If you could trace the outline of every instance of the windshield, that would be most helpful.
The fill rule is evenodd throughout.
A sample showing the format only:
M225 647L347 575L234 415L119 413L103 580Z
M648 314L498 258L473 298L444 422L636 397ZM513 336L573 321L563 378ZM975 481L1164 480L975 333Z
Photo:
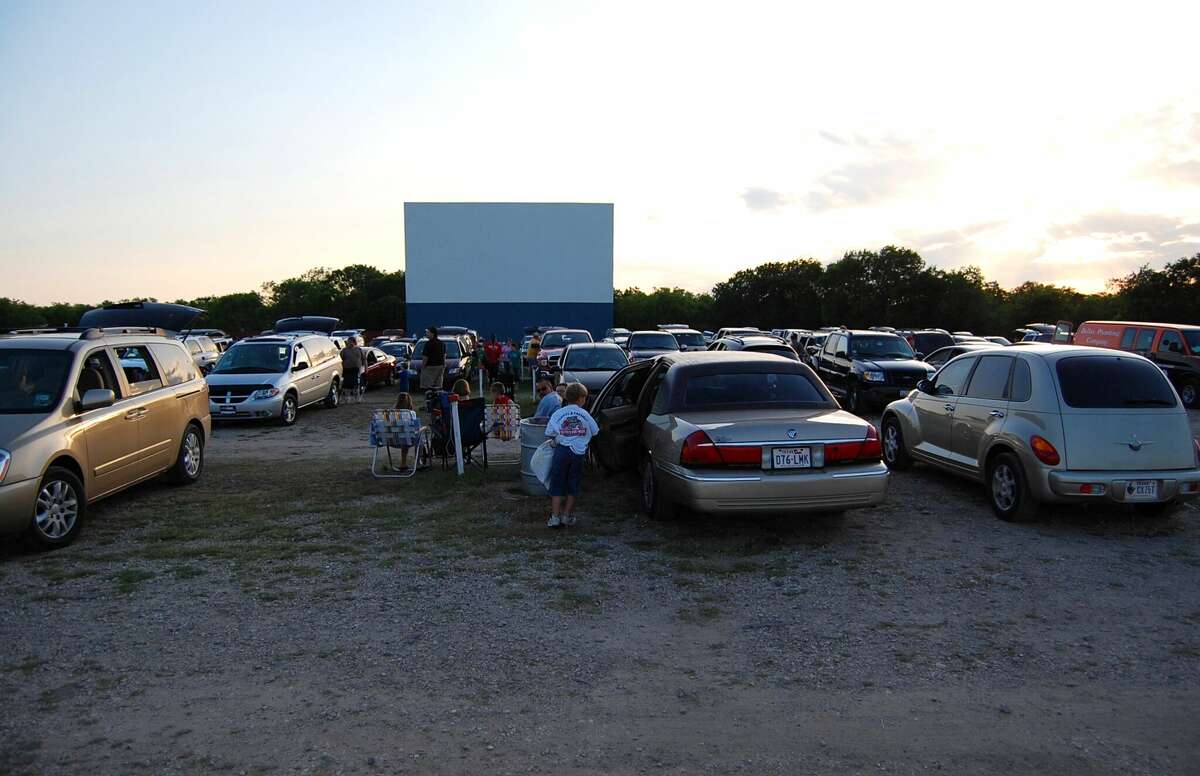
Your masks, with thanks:
M827 402L825 397L809 378L801 374L757 373L703 375L688 379L685 386L684 405L690 409L726 406L802 407L826 406Z
M557 332L548 333L543 337L542 344L542 349L555 348L561 348L573 343L592 342L591 335L587 332Z
M1200 354L1200 329L1186 329L1181 332L1187 343L1188 347L1192 354Z
M627 358L621 350L611 346L600 348L581 348L568 350L563 369L573 371L615 371L625 367L628 363Z
M461 359L461 352L458 339L448 339L438 338L445 346L445 358L448 360ZM423 339L418 342L413 350L412 355L412 360L419 360L423 358L423 352L427 339Z
M854 336L851 342L850 354L852 357L873 359L910 359L914 357L913 350L904 339L897 336Z
M1057 371L1064 401L1071 407L1089 408L1176 407L1174 391L1159 368L1141 359L1101 356L1063 358L1057 363Z
M408 356L409 348L406 344L384 344L380 346L380 350L390 355L400 358Z
M72 361L72 354L64 351L32 350L0 350L0 414L44 414L58 404Z
M698 333L678 333L673 335L681 347L688 347L705 346L706 344L702 335Z
M674 336L668 333L646 333L644 334L635 334L630 337L628 345L630 350L643 349L672 350L678 350L679 346Z
M233 346L221 357L212 373L217 374L256 373L285 373L290 367L290 345L269 343L247 343Z

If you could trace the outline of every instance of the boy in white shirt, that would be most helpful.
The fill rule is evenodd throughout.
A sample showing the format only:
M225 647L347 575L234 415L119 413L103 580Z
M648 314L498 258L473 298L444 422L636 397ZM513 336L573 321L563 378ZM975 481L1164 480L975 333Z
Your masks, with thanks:
M551 465L548 488L551 498L551 515L546 526L553 528L574 525L575 519L572 514L578 493L588 446L592 437L599 432L598 425L587 411L583 409L588 393L582 383L574 382L567 386L565 399L562 407L551 414L545 433L554 443L554 454Z

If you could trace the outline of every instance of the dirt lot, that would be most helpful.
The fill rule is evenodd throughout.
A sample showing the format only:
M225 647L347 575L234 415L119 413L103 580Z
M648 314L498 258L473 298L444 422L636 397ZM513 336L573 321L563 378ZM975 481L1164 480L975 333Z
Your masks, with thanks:
M366 405L303 412L297 427L220 427L212 439L203 483L182 490L151 483L96 506L81 541L63 551L38 555L13 542L0 546L0 698L0 773L688 773L1197 773L1200 749L1200 516L1194 506L1164 521L1136 521L1124 512L1055 510L1033 525L1009 525L992 518L979 488L921 467L894 478L884 506L828 518L649 523L637 513L634 481L588 474L578 527L561 533L545 530L545 504L520 494L515 466L462 479L438 471L410 481L373 481L367 473Z

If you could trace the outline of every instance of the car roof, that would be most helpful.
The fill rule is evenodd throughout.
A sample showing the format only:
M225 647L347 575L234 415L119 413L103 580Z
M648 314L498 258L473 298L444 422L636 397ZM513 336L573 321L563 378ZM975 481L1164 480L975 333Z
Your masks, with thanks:
M964 353L979 350L985 350L1005 348L997 343L983 342L968 342L966 343L959 343L942 347L934 351L930 355L937 353L943 350L959 350Z
M558 328L546 332L546 334L574 334L581 333L590 335L590 331L583 329L574 329Z
M675 333L669 330L651 329L649 330L636 330L631 332L632 335L643 334L652 334L661 335L665 334L670 335Z
M569 343L566 348L579 350L586 349L614 349L623 351L623 349L615 343L603 342L584 342L580 343Z
M703 334L699 331L694 329L688 328L675 328L671 329L664 329L667 333L676 334Z
M888 336L902 338L896 331L887 331L855 329L847 329L839 332L855 336ZM839 333L837 332L829 332L832 333Z

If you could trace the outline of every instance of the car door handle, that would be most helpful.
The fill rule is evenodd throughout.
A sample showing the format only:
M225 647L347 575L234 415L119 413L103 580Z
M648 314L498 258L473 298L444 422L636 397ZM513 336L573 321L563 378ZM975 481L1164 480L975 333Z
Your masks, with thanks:
M1005 417L1005 412L998 410L993 410L989 412L989 416L996 418L1001 418Z
M944 408L947 412L951 412L955 409L955 405L951 404L944 404Z
M146 414L146 410L143 408L135 408L137 409L132 409L126 412L124 418L127 420L135 420L140 418Z

